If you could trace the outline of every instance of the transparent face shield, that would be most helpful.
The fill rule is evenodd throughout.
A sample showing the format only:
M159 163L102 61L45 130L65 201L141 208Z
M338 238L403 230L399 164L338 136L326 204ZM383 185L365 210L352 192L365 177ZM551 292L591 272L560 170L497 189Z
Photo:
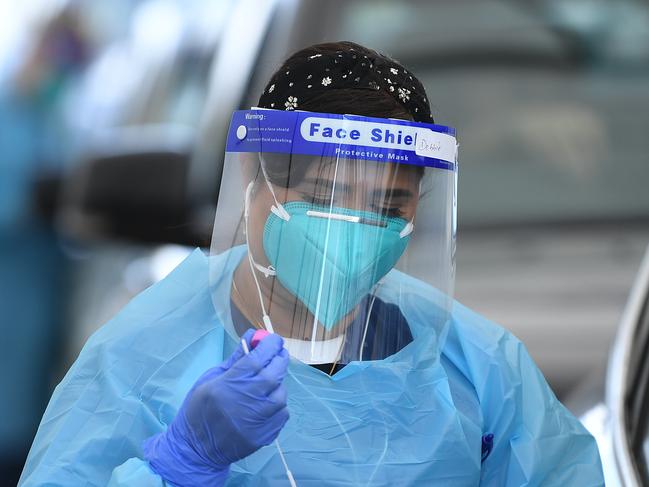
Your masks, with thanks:
M344 365L352 361L382 360L400 351L421 334L442 334L450 313L453 293L456 213L456 145L453 129L434 125L364 117L257 109L235 112L231 126L214 226L210 262L210 283L216 312L226 329L236 340L247 328L262 328L281 335L291 356L308 364Z

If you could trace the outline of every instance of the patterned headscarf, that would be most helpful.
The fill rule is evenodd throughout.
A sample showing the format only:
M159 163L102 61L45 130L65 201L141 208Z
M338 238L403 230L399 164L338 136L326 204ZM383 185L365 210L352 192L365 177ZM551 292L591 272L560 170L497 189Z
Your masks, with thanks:
M293 56L270 80L260 98L258 107L287 110L299 110L301 104L322 94L340 89L382 90L390 95L409 112L415 121L432 123L433 119L424 87L417 78L395 61L387 57L373 52L351 42L344 42L345 49L326 54L317 52L303 57Z

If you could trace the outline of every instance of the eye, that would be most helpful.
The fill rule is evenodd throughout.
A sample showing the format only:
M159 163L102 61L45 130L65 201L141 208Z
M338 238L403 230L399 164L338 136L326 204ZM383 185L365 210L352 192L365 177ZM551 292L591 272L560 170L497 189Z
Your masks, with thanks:
M398 217L400 218L404 216L404 213L400 207L389 207L379 206L373 205L374 211L384 216L391 217Z
M306 202L316 205L321 206L329 206L331 203L331 197L326 195L302 194L301 199Z

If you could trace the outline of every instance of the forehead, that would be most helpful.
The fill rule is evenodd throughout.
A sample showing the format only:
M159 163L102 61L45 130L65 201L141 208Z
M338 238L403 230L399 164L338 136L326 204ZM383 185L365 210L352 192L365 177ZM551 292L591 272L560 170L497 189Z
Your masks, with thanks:
M400 187L415 192L424 175L425 168L419 166L336 157L326 156L319 157L295 154L263 153L260 158L269 181L276 187L306 191L322 188L334 184L340 185L344 183L350 190L357 188L367 191L370 187L383 188L393 188Z
M356 181L360 184L377 183L381 181L397 183L405 183L418 182L422 175L423 169L416 166L393 163L388 163L358 159L338 158L312 158L304 169L304 174L310 179L317 178Z

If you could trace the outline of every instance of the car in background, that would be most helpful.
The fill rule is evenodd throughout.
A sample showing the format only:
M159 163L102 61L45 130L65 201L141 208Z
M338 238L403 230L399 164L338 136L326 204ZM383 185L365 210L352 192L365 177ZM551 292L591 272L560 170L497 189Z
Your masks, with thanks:
M263 7L226 0L141 0L122 21L125 32L99 53L81 81L75 97L70 100L71 128L79 133L82 141L54 196L57 208L54 217L66 251L73 264L68 314L69 340L66 344L66 356L59 368L61 375L74 359L90 334L111 317L132 297L165 275L194 247L205 243L207 230L192 201L190 165L199 126L210 125L210 120L203 120L213 67L222 56L221 45L232 45L232 40L223 40L235 24L240 30L244 17L251 17L246 26L261 34L248 36L245 42L239 42L238 60L228 59L232 66L241 66L242 73L249 73L251 68L245 64L245 52L257 50L268 20Z
M580 419L597 440L606 478L606 485L610 487L620 486L629 487L649 484L649 246L629 298L610 358L606 375L597 374L595 384L568 400L575 410L581 409Z
M423 1L330 0L258 1L244 0L230 4L209 56L203 56L196 76L205 83L194 109L190 131L174 133L158 129L175 125L172 111L157 110L157 115L118 118L85 152L85 160L66 183L58 218L63 232L85 243L70 247L80 261L71 316L76 332L68 355L71 361L88 335L142 289L166 274L192 247L209 245L223 162L224 144L232 110L253 107L272 73L291 52L317 41L349 39L388 53L417 73L428 90L437 122L457 127L460 143L457 299L505 326L522 339L561 399L577 388L593 369L604 367L630 285L649 238L649 205L646 126L649 104L649 5L636 2L532 1L522 5L504 1L461 0L447 4ZM180 91L145 88L120 101L124 107L174 106ZM161 80L169 79L169 73L183 73L182 56L171 55L154 63ZM154 80L138 86L175 86Z

